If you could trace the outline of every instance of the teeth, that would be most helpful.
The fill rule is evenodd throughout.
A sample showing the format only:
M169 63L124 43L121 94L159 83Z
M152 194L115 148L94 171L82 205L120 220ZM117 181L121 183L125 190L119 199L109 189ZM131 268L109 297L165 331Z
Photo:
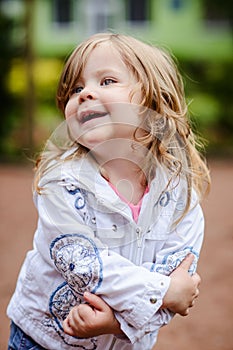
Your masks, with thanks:
M92 119L94 119L102 117L106 115L106 113L103 113L93 112L89 114L84 116L82 119L82 123L83 123Z

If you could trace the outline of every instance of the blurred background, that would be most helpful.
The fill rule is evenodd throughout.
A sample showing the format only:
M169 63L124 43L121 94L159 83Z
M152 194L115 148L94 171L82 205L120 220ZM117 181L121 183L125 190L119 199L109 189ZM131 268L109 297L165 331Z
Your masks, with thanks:
M171 51L178 59L179 67L184 79L187 99L194 126L208 140L207 149L208 154L233 155L233 42L232 38L233 26L233 2L229 0L220 1L216 0L0 0L0 107L1 111L0 126L0 158L4 161L21 159L37 150L62 119L54 104L57 84L65 59L76 45L91 34L107 30L129 34L153 44L157 44Z
M31 185L33 176L32 161L54 129L64 120L56 108L55 99L57 85L64 62L76 45L91 34L108 30L132 35L144 41L161 46L170 51L177 57L178 65L184 79L186 95L193 126L206 140L206 153L213 183L210 195L203 203L206 220L205 238L198 270L202 278L201 292L196 304L187 318L176 317L169 326L161 330L158 343L154 349L193 350L233 350L233 344L232 256L233 246L233 184L233 36L233 0L32 0L0 0L0 188L1 192L0 213L0 350L7 349L10 322L6 315L6 308L14 289L18 273L27 251L31 249L37 214L32 201Z

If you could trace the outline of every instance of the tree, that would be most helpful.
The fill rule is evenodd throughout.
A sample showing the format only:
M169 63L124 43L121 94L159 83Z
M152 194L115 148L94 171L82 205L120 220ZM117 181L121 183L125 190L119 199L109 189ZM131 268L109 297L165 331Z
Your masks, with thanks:
M232 29L233 27L233 1L231 0L226 0L222 1L216 0L202 0L204 9L204 14L207 19L214 21L228 22L231 27Z
M8 76L10 69L12 57L14 52L14 48L12 43L11 36L12 24L13 26L12 20L8 18L0 12L0 152L2 156L5 150L5 141L8 134L12 127L13 119L11 112L13 104L13 98L9 92L7 86L7 82Z

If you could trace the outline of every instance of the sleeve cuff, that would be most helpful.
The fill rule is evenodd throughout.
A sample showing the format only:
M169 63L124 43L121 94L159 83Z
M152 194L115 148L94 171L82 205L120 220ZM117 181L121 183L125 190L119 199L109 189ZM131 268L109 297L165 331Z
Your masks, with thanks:
M128 310L122 312L122 315L126 322L137 329L145 327L145 326L160 308L163 303L163 298L167 291L170 284L170 277L168 276L160 275L159 278L157 273L156 284L156 288L154 283L149 283L145 287L145 291L144 295L137 298L134 303L134 307L130 311Z
M120 323L121 329L124 333L124 335L115 335L117 338L129 343L133 344L137 342L140 342L143 337L149 334L153 334L154 340L156 340L157 335L160 328L165 325L168 324L174 315L169 310L165 309L166 310L160 310L154 315L149 323L143 328L137 329L125 321L121 314L115 312L115 316L119 323Z

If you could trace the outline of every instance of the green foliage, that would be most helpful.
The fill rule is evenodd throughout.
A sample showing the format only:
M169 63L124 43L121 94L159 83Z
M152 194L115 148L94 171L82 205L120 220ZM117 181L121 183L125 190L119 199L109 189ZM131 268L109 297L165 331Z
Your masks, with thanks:
M210 19L211 20L216 20L228 21L231 26L232 28L233 26L233 17L232 19L233 13L233 4L232 0L224 0L224 2L222 2L218 0L202 0L202 3L204 11L204 15L205 17Z
M189 110L193 121L197 128L201 133L209 142L208 151L213 153L228 152L232 154L233 150L233 102L232 98L233 94L233 62L197 61L184 61L180 60L185 83L186 96L188 96Z
M56 88L62 67L62 62L58 59L44 59L40 58L35 60L33 72L33 76L37 98L39 99L40 103L48 102L49 103L53 102L54 104L55 98ZM25 62L22 58L20 59L18 58L13 61L11 70L9 74L8 85L9 90L13 95L21 98L24 96L26 89L25 70L26 72Z
M233 91L233 62L188 61L178 58L179 68L184 78L186 94L192 121L196 129L208 142L207 152L224 152L226 148L232 152L233 146L233 103L232 99ZM62 60L54 59L37 59L35 63L34 72L35 87L37 99L37 108L35 124L36 146L40 146L62 120L56 108L55 101L56 88L63 64ZM12 68L8 78L8 87L15 99L22 100L25 93L25 64L23 60L18 59L13 61ZM7 146L7 152L12 151L13 147L18 148L13 139ZM16 128L20 128L20 119L14 123Z
M21 101L21 105L17 114L17 118L13 118L14 120L12 127L11 133L8 134L7 143L5 146L5 153L10 154L16 153L21 150L24 158L28 154L32 153L42 145L50 135L61 120L61 118L57 109L55 100L56 90L63 63L61 60L54 58L36 58L33 67L33 79L34 83L36 104L35 105L35 114L33 118L33 149L29 149L27 145L28 131L27 121L25 117L25 108L27 108L25 102L25 96L27 92L26 70L26 61L22 58L17 58L12 60L12 66L7 78L7 86L9 91L16 101Z

